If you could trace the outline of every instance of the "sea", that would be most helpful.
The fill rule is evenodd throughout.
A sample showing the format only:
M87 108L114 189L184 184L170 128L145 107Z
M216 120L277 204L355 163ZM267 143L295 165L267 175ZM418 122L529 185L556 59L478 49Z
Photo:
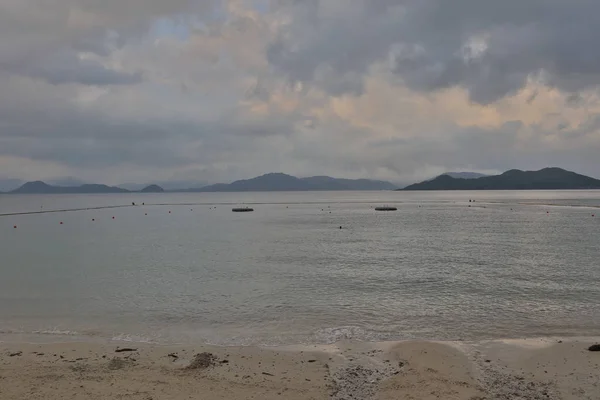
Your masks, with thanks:
M375 341L414 339L454 340L597 335L600 330L600 191L345 192L194 193L71 195L0 195L0 340L98 340L171 344L261 345L324 344L342 340ZM398 211L378 212L373 208L384 205L395 206ZM233 213L232 207L252 207L255 212Z

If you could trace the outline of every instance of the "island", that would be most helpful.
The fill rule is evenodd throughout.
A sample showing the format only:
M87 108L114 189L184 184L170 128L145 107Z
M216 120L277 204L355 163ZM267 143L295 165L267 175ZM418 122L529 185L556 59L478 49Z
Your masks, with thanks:
M556 167L550 167L535 171L524 171L516 169L509 170L499 175L481 177L472 179L455 178L445 174L430 180L410 185L401 190L409 191L430 190L525 190L600 189L600 180Z

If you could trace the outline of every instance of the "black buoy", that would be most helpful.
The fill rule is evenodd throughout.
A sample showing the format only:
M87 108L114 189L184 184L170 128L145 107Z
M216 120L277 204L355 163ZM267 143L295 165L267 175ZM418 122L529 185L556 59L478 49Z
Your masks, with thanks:
M340 226L339 229L342 229L342 226Z
M132 205L135 206L135 202L132 202Z

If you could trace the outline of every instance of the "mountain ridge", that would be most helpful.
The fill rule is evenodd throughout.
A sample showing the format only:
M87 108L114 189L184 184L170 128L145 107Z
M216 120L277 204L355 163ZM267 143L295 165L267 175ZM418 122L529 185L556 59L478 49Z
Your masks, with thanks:
M489 176L471 179L454 178L445 174L439 176L431 180L413 184L408 186L401 190L411 191L418 190L553 190L576 189L600 189L600 180L556 167L548 167L535 171L524 171L516 169L512 169L498 175Z
M235 181L229 184L219 183L203 187L184 190L186 192L233 192L256 191L324 191L347 190L393 190L397 187L389 182L365 179L350 179L334 178L327 176L317 176L301 178L282 173L268 173L253 178Z
M94 193L150 193L173 192L235 192L258 191L303 191L370 190L393 190L397 187L389 182L365 179L342 179L325 176L318 176L303 178L298 178L294 176L282 173L270 173L248 179L238 180L228 184L221 183L195 188L172 190L166 190L157 184L150 184L138 190L129 190L121 187L98 184L87 184L76 186L60 186L50 185L42 181L35 181L27 182L15 189L8 192L14 194L57 194Z

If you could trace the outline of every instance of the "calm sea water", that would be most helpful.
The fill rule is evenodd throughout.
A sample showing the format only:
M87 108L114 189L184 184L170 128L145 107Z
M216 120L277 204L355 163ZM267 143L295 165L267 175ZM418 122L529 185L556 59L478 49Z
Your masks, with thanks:
M172 343L259 344L326 343L342 339L377 340L416 338L439 339L473 339L557 335L594 335L600 331L600 207L600 191L535 191L527 192L439 192L435 193L359 192L102 195L0 196L0 214L146 203L142 206L0 217L0 332L5 336L45 334L53 338L77 336ZM374 212L373 207L384 203L398 206L397 212ZM231 213L232 206L253 205L254 213Z

